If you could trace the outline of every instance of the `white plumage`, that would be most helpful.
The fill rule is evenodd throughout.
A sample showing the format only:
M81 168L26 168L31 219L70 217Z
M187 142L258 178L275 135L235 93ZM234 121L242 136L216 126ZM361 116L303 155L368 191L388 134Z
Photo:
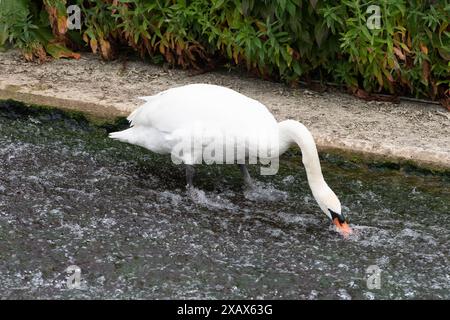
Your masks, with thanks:
M178 160L188 165L199 163L202 159L208 163L208 151L205 158L205 149L214 142L216 148L221 149L245 147L247 153L258 150L263 145L267 146L267 159L272 159L285 152L292 143L297 143L302 151L302 158L312 192L323 212L331 219L339 218L342 224L345 219L341 213L341 206L339 200L323 179L316 147L312 136L306 127L297 121L289 120L278 123L273 116L263 104L228 88L206 84L192 84L167 90L153 96L141 97L146 102L128 116L132 128L119 132L111 133L110 137L125 142L141 146L157 153L174 155L174 150L184 138L191 137L193 145L200 146L198 152L186 150L178 156Z
M272 132L272 137L278 130L278 125L273 116L264 105L233 90L219 86L203 84L193 84L167 90L153 96L140 97L147 102L130 114L128 118L131 128L125 131L110 134L112 138L144 147L156 153L165 154L171 153L175 145L188 136L205 146L215 139L218 134L225 133L229 141L235 141L241 137L246 137L245 142L251 146L257 146L262 135ZM198 157L192 158L193 154L185 154L181 162L189 164L198 163Z

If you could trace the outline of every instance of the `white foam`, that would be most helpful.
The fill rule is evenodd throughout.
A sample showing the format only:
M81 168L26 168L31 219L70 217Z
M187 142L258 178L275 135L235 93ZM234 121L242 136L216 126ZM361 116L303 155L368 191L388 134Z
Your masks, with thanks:
M256 181L255 181L251 188L247 188L244 192L244 195L246 199L257 202L262 201L262 202L267 201L271 202L286 201L288 198L288 193L277 189L271 184L266 184Z

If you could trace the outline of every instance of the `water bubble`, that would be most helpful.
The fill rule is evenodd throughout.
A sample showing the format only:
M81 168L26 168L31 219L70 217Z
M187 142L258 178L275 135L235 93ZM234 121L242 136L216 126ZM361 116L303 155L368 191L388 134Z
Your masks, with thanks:
M352 300L352 298L348 292L344 289L339 289L337 295L339 299L344 300Z

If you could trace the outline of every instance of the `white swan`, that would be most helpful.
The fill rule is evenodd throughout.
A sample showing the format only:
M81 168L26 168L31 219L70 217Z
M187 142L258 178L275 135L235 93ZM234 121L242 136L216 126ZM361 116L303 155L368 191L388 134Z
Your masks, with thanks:
M128 116L132 128L119 132L110 133L110 137L128 143L139 145L159 154L171 154L173 161L186 164L186 177L188 186L192 186L194 171L193 164L203 161L207 163L232 155L239 164L246 183L252 183L245 165L245 159L256 152L259 158L271 161L276 160L278 156L287 150L292 143L297 143L302 152L302 159L307 175L308 182L314 197L321 209L333 222L339 231L345 235L351 231L341 210L340 201L324 180L316 147L312 135L304 125L294 120L288 120L277 123L274 117L263 104L228 88L206 84L192 84L167 90L153 96L141 97L147 102ZM237 150L245 150L244 156Z

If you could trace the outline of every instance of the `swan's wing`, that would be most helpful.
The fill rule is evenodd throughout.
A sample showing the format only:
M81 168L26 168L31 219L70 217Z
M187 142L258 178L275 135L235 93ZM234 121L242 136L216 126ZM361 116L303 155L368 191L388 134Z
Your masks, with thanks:
M158 101L158 97L160 97L163 92L157 94L152 96L148 96L138 97L138 99L146 101L145 102L145 103L132 112L126 119L130 122L130 126L133 126L137 124L143 124L150 125L150 121L147 121L149 117L150 113L150 110L154 108L154 106Z
M263 124L267 122L275 122L275 120L266 107L257 101L230 89L213 85L199 84L190 85L169 89L156 95L140 98L147 102L129 115L128 119L132 126L143 126L155 128L163 132L173 132L179 129L196 125L201 127L215 129L219 127L249 127L253 128L255 124Z

